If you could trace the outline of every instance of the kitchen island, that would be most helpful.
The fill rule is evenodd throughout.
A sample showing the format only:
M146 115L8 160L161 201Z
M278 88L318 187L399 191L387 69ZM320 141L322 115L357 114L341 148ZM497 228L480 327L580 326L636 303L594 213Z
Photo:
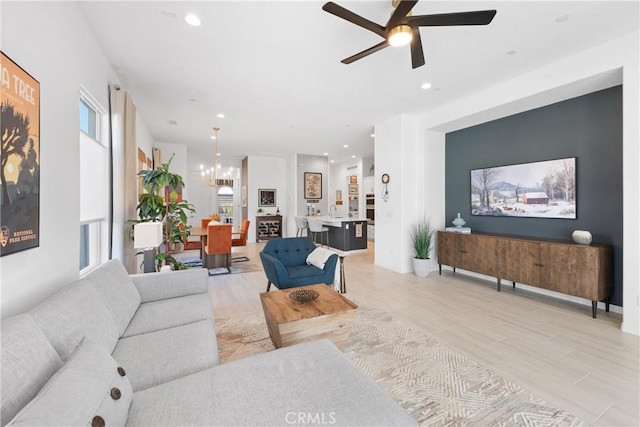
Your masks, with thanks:
M342 251L367 250L367 218L361 217L341 217L319 216L308 218L317 220L329 228L329 246Z

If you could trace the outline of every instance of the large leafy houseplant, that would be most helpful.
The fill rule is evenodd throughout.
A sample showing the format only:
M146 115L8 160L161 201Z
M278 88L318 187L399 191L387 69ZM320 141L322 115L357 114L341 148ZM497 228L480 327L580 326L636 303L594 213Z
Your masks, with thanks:
M174 243L179 242L188 235L188 228L180 229L180 223L187 224L187 212L195 212L194 206L186 201L178 200L177 188L184 187L184 182L181 176L170 172L170 165L174 157L173 154L167 162L152 170L142 170L137 174L142 177L142 185L145 191L139 198L137 208L139 219L133 222L142 222L159 221L163 223L163 231L165 238L165 253L158 257L158 261L170 262L174 270L182 268L181 263L168 255L170 246Z
M430 255L433 245L433 236L434 230L426 217L413 223L410 228L410 235L414 251L413 266L415 274L420 277L427 277L429 272L430 262L426 260L430 260Z

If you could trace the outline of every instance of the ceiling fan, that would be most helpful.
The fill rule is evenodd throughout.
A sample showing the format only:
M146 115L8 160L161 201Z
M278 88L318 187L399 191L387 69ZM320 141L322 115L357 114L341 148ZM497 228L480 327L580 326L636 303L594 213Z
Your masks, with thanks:
M345 64L349 64L387 47L390 45L399 46L405 45L410 42L412 63L412 69L417 68L425 64L424 56L419 27L430 26L486 25L490 23L496 14L496 10L488 10L413 16L411 16L411 10L419 0L392 0L395 9L384 27L358 15L332 2L328 2L322 6L323 10L357 25L374 33L386 39L375 46L340 61Z

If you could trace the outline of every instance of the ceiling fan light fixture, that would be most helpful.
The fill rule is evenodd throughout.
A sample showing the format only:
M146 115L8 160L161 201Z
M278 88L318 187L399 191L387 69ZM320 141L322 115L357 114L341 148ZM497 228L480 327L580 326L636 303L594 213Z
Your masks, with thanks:
M398 25L390 30L389 33L388 42L393 46L403 46L411 42L412 38L412 28L408 25Z

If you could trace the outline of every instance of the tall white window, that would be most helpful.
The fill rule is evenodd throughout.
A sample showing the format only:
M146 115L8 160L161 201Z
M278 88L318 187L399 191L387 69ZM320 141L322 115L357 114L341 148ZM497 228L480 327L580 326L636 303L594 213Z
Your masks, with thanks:
M108 229L107 225L109 205L109 163L108 136L106 122L106 111L82 88L79 104L80 123L79 142L80 164L80 250L79 267L81 275L106 260L108 253Z

